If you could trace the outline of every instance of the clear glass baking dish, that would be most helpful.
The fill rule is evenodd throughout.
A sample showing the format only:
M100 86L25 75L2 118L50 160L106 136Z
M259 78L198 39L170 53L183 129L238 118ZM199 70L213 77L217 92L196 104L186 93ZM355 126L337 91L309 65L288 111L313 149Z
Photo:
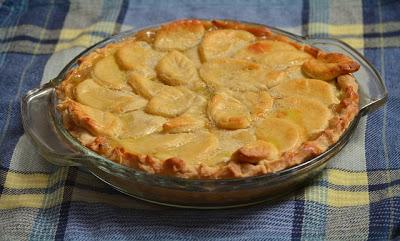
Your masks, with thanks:
M155 25L144 29L140 29L124 32L104 40L87 49L74 58L61 72L57 77L41 87L30 91L21 99L21 106L23 125L26 133L30 138L41 155L51 163L62 166L79 166L88 170L93 174L119 191L139 199L154 203L178 207L197 208L224 208L248 205L273 200L288 194L306 184L306 181L317 175L326 165L328 160L336 154L344 147L355 130L361 116L368 114L384 104L387 97L387 92L383 81L376 69L357 51L342 41L328 38L309 38L300 36L272 27L267 26L272 32L286 36L295 41L329 51L345 53L360 63L361 67L359 71L354 74L359 84L360 90L360 111L338 142L320 155L294 167L277 172L260 176L236 179L206 180L187 179L150 174L121 165L103 157L83 146L64 128L59 114L56 108L57 102L55 88L64 78L68 71L77 66L77 60L87 54L110 43L119 41L139 31L155 28ZM258 24L243 22L247 24L258 25Z

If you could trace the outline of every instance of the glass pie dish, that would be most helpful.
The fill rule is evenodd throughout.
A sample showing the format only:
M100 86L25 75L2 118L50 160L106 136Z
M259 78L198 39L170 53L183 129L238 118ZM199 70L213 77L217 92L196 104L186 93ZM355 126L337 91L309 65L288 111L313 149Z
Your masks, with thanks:
M177 177L156 175L130 168L114 162L92 151L84 146L69 133L64 127L61 115L57 109L58 99L55 89L65 78L69 71L77 66L79 58L88 54L111 43L118 42L140 31L156 28L151 26L147 28L125 32L107 39L85 50L70 62L57 77L38 89L30 90L22 100L22 112L23 124L26 132L33 142L41 155L54 164L64 166L81 166L88 170L100 179L122 192L132 196L146 201L178 207L205 208L222 208L248 205L278 198L291 192L303 185L308 180L320 172L325 166L328 160L343 148L356 128L360 117L376 109L386 101L387 93L382 79L372 65L354 49L339 40L331 39L315 39L298 36L273 27L266 26L274 33L285 36L292 40L301 44L307 44L325 51L343 53L350 56L360 64L360 70L354 74L359 83L360 106L360 112L354 119L338 141L321 154L296 166L273 173L258 176L242 178L210 180L198 179L186 179ZM251 23L244 23L256 26L265 26Z

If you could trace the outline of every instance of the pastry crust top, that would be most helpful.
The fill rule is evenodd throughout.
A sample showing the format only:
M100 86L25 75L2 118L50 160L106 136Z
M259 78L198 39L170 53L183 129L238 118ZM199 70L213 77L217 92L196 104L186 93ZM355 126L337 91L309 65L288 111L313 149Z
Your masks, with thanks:
M279 171L303 162L322 153L339 139L359 111L358 85L351 73L359 69L360 65L349 57L339 53L327 53L316 48L292 41L285 37L274 34L266 27L246 24L230 21L207 21L190 19L176 21L157 28L140 32L117 43L112 43L81 58L78 67L71 70L65 79L57 88L59 103L58 107L63 117L64 127L85 146L114 162L154 174L206 179L249 177Z

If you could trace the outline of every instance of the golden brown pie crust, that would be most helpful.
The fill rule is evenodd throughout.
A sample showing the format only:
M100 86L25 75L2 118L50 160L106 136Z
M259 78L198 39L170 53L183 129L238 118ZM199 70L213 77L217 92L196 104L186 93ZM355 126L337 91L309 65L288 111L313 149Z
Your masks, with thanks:
M60 103L58 107L62 114L65 128L86 147L117 163L153 174L169 175L187 178L214 179L247 177L279 171L301 163L324 152L328 147L337 142L359 111L358 83L351 74L359 69L359 64L347 56L337 53L328 53L308 45L303 45L271 32L269 28L229 21L207 21L191 19L179 20L156 29L146 30L117 43L110 44L79 59L79 66L70 71L57 90ZM115 101L125 103L128 93L134 93L142 97L141 101L145 107L134 110L154 125L150 131L155 135L173 135L177 133L187 133L176 147L186 146L198 150L200 154L195 157L204 161L188 160L175 156L153 154L130 149L128 144L121 144L118 138L125 129L121 116L131 113L123 108L113 108L111 112L89 107L78 102L76 85L92 77L98 85L126 94L121 97L116 97ZM294 130L298 138L289 151L284 151L271 139L257 138L240 146L235 150L228 153L228 159L211 164L206 160L217 152L222 155L224 150L215 149L212 143L219 140L216 133L225 132L229 134L243 130L252 133L266 119L273 121L280 118L289 121L288 130ZM307 112L284 105L285 93L294 93L294 103L303 103L301 98L309 98L314 89L308 85L322 80L330 85L322 84L327 102L312 100L327 110L326 124L322 125L307 119ZM228 51L215 49L213 41L209 36L217 31L230 31L217 33L222 37L227 36ZM285 92L273 87L292 80L298 81L300 86ZM115 78L105 70L96 65L105 58L118 74ZM225 63L245 67L230 77L228 72L237 70L233 68L224 70ZM183 156L191 156L186 149L174 152L173 147L165 152ZM125 55L136 48L130 46L139 46L142 55ZM101 99L101 95L92 94L90 101ZM312 126L312 132L306 131L305 124ZM292 124L302 126L298 130L291 128ZM204 146L196 146L196 141L205 142ZM116 58L115 63L110 61L110 56ZM204 113L205 117L198 117L199 113ZM212 40L204 43L205 37ZM248 82L240 84L241 79ZM124 47L127 52L121 52ZM283 86L296 86L288 84Z

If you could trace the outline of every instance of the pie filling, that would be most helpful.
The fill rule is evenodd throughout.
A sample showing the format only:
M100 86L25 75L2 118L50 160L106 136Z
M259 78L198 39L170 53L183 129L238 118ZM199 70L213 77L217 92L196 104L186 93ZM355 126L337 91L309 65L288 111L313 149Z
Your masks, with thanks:
M58 88L59 109L62 113L65 127L85 146L115 162L152 173L190 178L226 178L251 176L274 172L293 166L322 153L338 140L358 112L358 86L351 73L359 70L359 65L349 57L338 53L327 53L315 48L297 43L273 33L264 27L221 21L180 20L157 28L140 32L117 43L110 44L81 58L78 67L72 70Z

